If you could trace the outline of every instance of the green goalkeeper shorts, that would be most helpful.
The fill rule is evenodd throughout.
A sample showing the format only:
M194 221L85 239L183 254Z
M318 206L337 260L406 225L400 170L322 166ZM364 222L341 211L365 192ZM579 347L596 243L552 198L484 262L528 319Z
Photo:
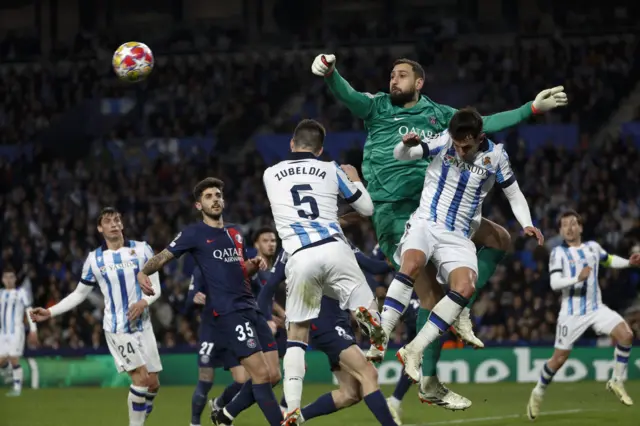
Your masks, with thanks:
M385 256L394 266L399 271L399 266L394 260L394 254L399 243L405 231L405 225L411 215L419 207L419 200L402 200L404 201L386 202L374 202L374 213L372 219L377 238L380 248Z

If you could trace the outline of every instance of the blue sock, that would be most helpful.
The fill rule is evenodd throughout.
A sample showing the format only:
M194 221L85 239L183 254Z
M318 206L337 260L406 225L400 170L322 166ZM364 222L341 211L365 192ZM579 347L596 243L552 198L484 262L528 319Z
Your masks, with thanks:
M285 396L283 395L280 401L280 406L287 408L288 407Z
M242 388L243 384L234 381L234 382L226 387L221 395L217 398L216 403L218 407L222 408L229 404L233 398L237 395L241 388Z
M212 382L199 381L195 390L192 396L192 400L191 423L198 426L201 422L201 415L206 405L207 401L207 397L210 390L213 384Z
M370 411L374 414L375 418L379 421L382 426L397 426L390 412L386 400L380 389L365 396L364 400Z
M301 409L302 415L305 421L307 421L313 418L333 413L337 411L337 409L331 393L326 393L318 398L317 400Z
M269 383L265 383L261 384L254 384L252 387L254 397L265 417L271 426L280 426L283 420L283 416L274 393L272 385Z
M225 415L229 416L233 420L241 412L250 407L256 401L254 397L253 390L253 384L251 380L249 380L243 384L239 391L233 399L224 407L224 411Z
M411 379L405 374L401 374L400 378L397 384L393 393L393 397L397 399L398 401L402 401L405 395L408 391L412 384Z

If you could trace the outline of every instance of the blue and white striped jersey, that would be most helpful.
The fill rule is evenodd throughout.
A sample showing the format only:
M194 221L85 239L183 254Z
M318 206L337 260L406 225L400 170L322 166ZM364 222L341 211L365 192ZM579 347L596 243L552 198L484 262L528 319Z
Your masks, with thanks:
M609 255L597 242L587 241L576 247L570 246L564 243L554 248L551 253L549 263L549 273L561 273L562 277L577 277L585 266L590 266L592 270L587 280L578 283L562 290L562 301L560 315L584 315L598 309L602 304L602 297L598 282L599 264L607 261Z
M31 300L26 290L22 288L14 289L0 289L0 335L11 335L25 332L24 321L26 308L31 307Z
M277 230L285 252L291 255L300 248L336 235L343 235L338 219L338 197L342 197L348 202L353 202L359 198L362 193L349 179L336 163L318 160L312 153L294 152L290 158L266 169L263 176L263 180L270 203Z
M424 156L433 158L426 171L425 181L419 207L415 214L419 217L444 225L448 230L459 233L470 238L478 228L481 219L482 203L495 182L504 189L516 181L507 154L502 144L496 144L486 139L481 145L472 162L466 162L457 155L448 130L422 144Z
M154 254L150 246L144 241L125 241L125 245L118 250L110 250L104 245L89 253L83 267L81 281L84 285L98 286L104 297L104 311L103 326L104 330L113 333L130 333L151 327L148 309L135 321L129 322L127 318L129 306L142 299L143 295L137 279L137 274L145 264Z

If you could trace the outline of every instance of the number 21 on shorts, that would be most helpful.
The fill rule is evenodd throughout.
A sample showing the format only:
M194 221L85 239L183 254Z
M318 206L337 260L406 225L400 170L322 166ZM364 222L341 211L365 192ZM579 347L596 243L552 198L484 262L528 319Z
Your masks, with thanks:
M252 328L250 322L246 322L244 326L242 325L237 325L235 329L238 335L237 337L239 341L244 341L248 338L247 337L251 338L254 337L254 333Z

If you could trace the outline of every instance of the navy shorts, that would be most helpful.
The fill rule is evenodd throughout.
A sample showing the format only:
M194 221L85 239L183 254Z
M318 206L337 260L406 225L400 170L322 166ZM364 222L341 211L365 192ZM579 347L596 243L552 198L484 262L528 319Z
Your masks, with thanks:
M209 323L201 323L199 331L198 360L198 366L201 368L224 368L226 371L240 365L238 360L231 351L227 350L224 345L219 343L219 338L215 333L215 328L211 322Z
M237 311L215 317L214 322L218 342L234 355L234 357L239 360L250 356L258 352L268 352L278 350L275 339L267 322L262 313L252 309L243 309Z
M330 365L332 371L339 370L340 354L351 346L356 344L355 337L350 322L342 321L323 321L321 317L312 321L310 333L310 343L313 348L321 351L327 355Z

